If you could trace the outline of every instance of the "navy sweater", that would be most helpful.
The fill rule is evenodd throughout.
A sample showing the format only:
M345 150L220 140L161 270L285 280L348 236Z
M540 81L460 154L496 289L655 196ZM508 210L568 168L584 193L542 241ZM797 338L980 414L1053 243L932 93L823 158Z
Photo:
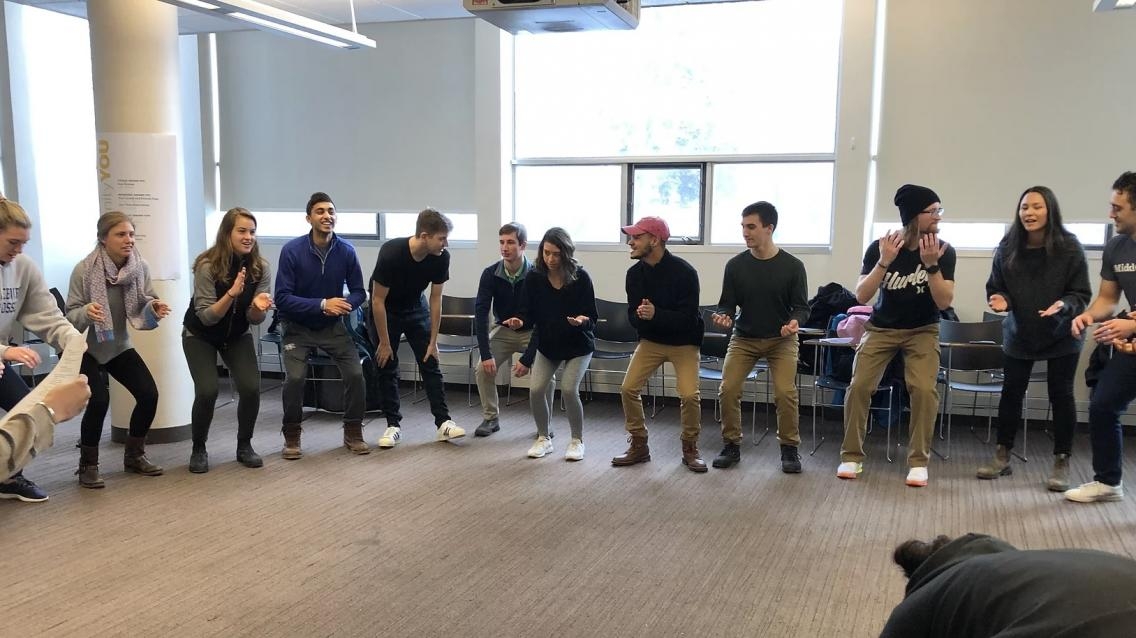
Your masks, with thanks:
M325 316L321 308L323 299L343 297L345 284L349 292L345 298L354 310L366 300L361 268L353 246L333 234L326 256L321 256L314 246L310 233L287 242L281 251L275 289L275 302L282 319L300 324L311 329L322 329L341 321L341 317Z
M475 328L481 360L485 361L493 358L490 346L488 321L491 308L495 318L495 324L518 315L520 303L528 273L533 269L530 262L525 258L515 283L509 281L505 274L503 260L487 267L482 273L475 302ZM535 334L532 336L524 354L531 360L536 346Z

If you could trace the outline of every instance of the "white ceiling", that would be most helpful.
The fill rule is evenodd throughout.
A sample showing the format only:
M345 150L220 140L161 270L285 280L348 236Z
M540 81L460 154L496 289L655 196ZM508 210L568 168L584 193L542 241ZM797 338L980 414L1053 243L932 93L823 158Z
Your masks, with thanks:
M404 21L472 17L463 9L462 0L355 0L355 14L357 23ZM256 0L265 4L335 25L350 25L350 0ZM179 33L185 34L240 30L248 30L247 25L221 18L216 18L186 9L179 9ZM16 2L85 18L86 14L86 2L78 0L12 0ZM703 3L709 0L642 0L642 6L654 6Z

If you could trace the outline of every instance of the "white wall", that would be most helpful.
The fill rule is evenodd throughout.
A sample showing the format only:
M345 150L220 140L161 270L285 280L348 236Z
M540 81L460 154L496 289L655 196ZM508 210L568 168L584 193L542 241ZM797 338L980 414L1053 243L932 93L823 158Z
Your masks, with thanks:
M1131 136L1122 125L1136 90L1128 79L1129 35L1136 15L1092 15L1089 2L1058 0L957 0L947 3L888 0L878 188L869 194L870 147L876 0L845 0L834 200L834 244L828 252L794 251L806 262L811 290L831 280L854 286L871 221L896 217L891 194L903 182L925 183L940 192L951 217L1009 221L1017 195L1027 186L1043 182L1056 190L1068 219L1106 221L1107 188L1126 165ZM336 52L260 33L236 33L220 36L224 206L299 209L312 189L328 190L342 209L413 209L426 205L480 211L478 246L454 246L451 294L473 295L479 270L496 257L496 228L509 213L509 74L500 69L511 37L475 20L368 25L365 32L379 42L378 52ZM961 252L956 277L956 309L965 320L981 317L989 253ZM595 277L600 298L623 299L623 273L630 264L623 247L583 247L578 256ZM722 266L737 249L680 246L673 250L694 264L702 276L702 303L717 302ZM374 242L356 242L367 275L378 252ZM1100 255L1090 255L1090 269L1096 286ZM279 248L266 241L265 251L272 259ZM866 210L873 193L877 212Z

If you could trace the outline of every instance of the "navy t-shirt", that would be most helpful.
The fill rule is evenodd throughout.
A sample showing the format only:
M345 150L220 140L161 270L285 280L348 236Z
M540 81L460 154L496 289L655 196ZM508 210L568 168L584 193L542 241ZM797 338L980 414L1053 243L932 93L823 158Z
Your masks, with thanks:
M895 259L890 265L881 282L879 296L874 306L870 321L873 326L890 329L911 329L937 323L940 317L939 310L933 299L928 281L930 276L921 261L919 250L901 248ZM956 261L955 249L948 245L938 262L944 279L953 281ZM880 259L879 240L875 240L865 252L861 275L870 274ZM940 247L945 242L939 241Z
M1122 290L1130 309L1136 301L1136 244L1129 235L1118 235L1109 240L1104 249L1102 258L1101 279L1116 282Z
M450 254L446 249L439 255L428 254L422 261L415 261L411 255L408 238L397 238L389 241L381 246L371 280L389 289L384 306L389 311L404 311L416 309L425 305L424 291L428 284L442 284L449 279Z

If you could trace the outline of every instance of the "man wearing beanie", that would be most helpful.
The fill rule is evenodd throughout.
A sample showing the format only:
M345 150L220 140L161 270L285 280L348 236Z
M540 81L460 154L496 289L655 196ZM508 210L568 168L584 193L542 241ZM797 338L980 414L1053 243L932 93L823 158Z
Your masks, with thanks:
M612 459L612 466L627 466L651 460L641 392L651 375L666 362L673 364L680 403L682 462L689 470L699 473L708 471L696 444L702 427L698 371L704 327L699 307L699 283L697 271L686 261L673 255L665 246L671 232L664 219L649 216L621 229L628 237L630 257L637 262L626 271L625 286L628 302L627 312L630 323L637 331L640 340L629 363L621 391L622 402L630 444L625 453Z
M952 304L954 287L955 250L936 236L943 209L937 194L927 187L906 184L899 188L894 198L903 226L902 230L890 232L868 246L855 292L859 303L866 304L880 291L855 357L852 380L845 401L844 436L837 476L843 479L856 479L861 472L864 457L863 444L871 398L888 364L897 353L903 352L907 387L911 400L911 429L906 485L914 487L926 486L928 479L927 465L939 397L936 383L939 364L939 312Z
M308 368L308 355L317 348L326 352L334 361L342 377L344 390L344 446L356 454L368 454L370 449L363 439L362 419L365 409L363 374L358 352L344 318L367 300L360 266L354 247L334 233L336 218L334 203L325 192L312 193L306 208L306 218L312 229L309 234L289 241L281 250L275 288L275 301L280 315L282 330L281 346L286 372L283 390L283 433L285 440L282 458L292 460L301 458L301 430L303 390ZM345 286L349 292L347 298L342 297Z

